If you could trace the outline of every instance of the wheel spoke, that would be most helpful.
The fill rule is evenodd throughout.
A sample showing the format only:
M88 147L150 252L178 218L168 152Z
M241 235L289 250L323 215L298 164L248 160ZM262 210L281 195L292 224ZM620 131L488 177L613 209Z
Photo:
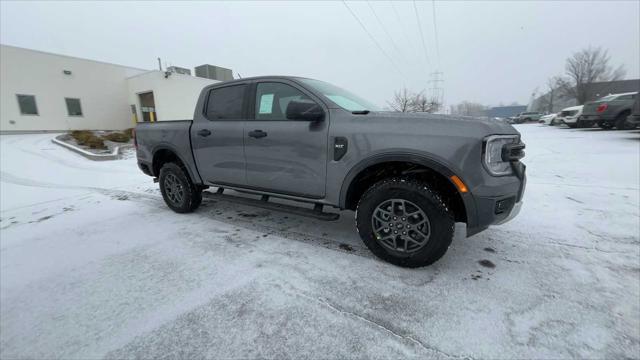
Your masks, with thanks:
M374 210L371 216L371 223L375 238L380 244L389 249L405 253L411 253L419 250L429 241L430 233L430 225L429 220L425 212L415 204L408 200L395 198L382 201Z

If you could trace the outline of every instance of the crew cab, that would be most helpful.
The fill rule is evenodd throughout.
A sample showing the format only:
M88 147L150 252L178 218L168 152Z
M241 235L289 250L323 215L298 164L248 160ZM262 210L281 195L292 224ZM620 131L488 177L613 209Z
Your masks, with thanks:
M596 124L601 128L606 129L610 129L614 127L619 130L627 130L635 128L636 124L632 122L628 122L627 118L631 113L634 102L638 95L638 92L627 92L629 93L611 94L595 101L586 103L578 123L580 127L590 127Z
M505 122L424 113L412 114L378 111L374 105L347 91L325 82L300 77L271 76L241 79L213 84L204 88L197 102L193 119L138 124L135 130L138 166L145 173L157 179L164 199L169 208L180 213L193 212L201 204L203 190L216 186L218 193L230 189L261 196L265 199L276 197L312 204L319 212L325 206L355 211L356 227L366 246L377 256L398 266L415 267L429 265L443 256L453 240L455 222L466 223L466 235L471 236L493 225L506 222L517 214L521 206L525 185L524 145L517 130Z

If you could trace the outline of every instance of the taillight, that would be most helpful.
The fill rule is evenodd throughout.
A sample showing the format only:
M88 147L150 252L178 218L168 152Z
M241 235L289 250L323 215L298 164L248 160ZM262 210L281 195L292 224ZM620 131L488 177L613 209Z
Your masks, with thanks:
M139 148L138 147L138 145L137 141L135 127L134 129L133 127L132 132L133 141L135 149Z
M597 107L596 112L603 112L608 109L608 104L606 103L602 104L601 104Z

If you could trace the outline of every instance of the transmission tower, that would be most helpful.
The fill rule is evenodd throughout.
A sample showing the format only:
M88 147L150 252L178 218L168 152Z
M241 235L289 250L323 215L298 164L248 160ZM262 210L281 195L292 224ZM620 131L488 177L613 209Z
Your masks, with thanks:
M442 110L444 106L444 89L442 85L444 81L443 76L443 72L439 71L435 71L430 74L429 78L430 90L429 88L430 94L430 99L440 105Z

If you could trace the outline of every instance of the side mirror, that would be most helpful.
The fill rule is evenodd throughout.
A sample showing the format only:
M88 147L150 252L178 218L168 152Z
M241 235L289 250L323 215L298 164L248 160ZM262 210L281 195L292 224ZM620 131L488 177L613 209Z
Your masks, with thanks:
M286 111L286 117L288 120L311 121L322 121L324 118L324 112L320 106L316 103L310 100L294 101L289 102Z

